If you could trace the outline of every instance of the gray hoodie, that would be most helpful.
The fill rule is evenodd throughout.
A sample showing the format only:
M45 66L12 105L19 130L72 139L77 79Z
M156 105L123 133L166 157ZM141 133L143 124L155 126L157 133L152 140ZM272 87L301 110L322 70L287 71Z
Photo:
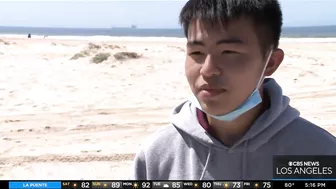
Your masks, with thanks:
M188 101L187 101L176 107L173 113L170 125L154 133L145 143L136 155L132 169L131 180L267 180L273 178L273 172L272 155L336 155L336 138L328 132L308 121L300 117L300 112L289 105L290 99L283 95L281 87L272 79L266 79L263 85L265 90L270 97L271 104L270 108L261 115L254 123L246 134L236 143L230 147L225 146L220 142L207 133L199 123L196 114L196 108Z

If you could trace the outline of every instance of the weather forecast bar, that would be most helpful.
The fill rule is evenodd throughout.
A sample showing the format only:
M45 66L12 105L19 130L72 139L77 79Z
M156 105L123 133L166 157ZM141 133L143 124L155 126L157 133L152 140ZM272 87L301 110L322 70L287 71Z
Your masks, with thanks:
M113 189L182 189L278 189L289 188L293 189L298 188L329 188L336 189L336 179L329 179L325 180L321 179L317 180L293 179L282 179L284 180L276 179L278 180L266 181L130 181L132 180L124 181L86 181L82 180L80 181L49 181L0 181L1 185L0 188L17 189L30 189L34 188L39 189Z

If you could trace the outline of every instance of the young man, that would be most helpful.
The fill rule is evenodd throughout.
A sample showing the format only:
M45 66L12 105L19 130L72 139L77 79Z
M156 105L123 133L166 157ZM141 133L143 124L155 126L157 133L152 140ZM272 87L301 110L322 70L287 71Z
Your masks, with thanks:
M289 98L283 95L281 88L274 79L263 79L275 72L284 58L284 53L278 46L282 24L282 14L280 6L277 0L189 0L183 8L180 15L180 21L184 29L187 40L187 52L185 64L185 73L194 96L176 107L173 113L170 126L155 133L136 155L131 179L142 180L177 180L181 179L190 180L264 180L273 178L273 155L336 155L336 141L335 137L319 127L300 117L299 111L289 105Z

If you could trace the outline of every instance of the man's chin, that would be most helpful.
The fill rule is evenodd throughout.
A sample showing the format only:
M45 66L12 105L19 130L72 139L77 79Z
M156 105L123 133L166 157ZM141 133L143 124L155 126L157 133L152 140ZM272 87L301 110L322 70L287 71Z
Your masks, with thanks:
M204 111L208 114L217 116L224 115L231 112L229 111L231 110L227 110L223 109L223 106L220 106L219 103L210 104L208 103L202 103L202 107Z

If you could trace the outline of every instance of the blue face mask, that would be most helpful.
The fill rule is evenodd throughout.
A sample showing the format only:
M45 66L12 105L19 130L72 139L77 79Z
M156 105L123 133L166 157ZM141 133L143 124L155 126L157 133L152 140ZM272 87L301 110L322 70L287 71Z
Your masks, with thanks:
M263 76L273 51L271 51L268 57L265 65L261 74L261 76L258 82L257 86L249 97L239 106L236 109L229 113L222 115L212 115L207 113L210 116L218 120L225 121L232 121L236 119L243 114L252 109L258 105L262 102L262 99L259 90L260 85L264 82L263 81L264 77ZM193 95L191 99L190 100L192 103L194 105L199 109L206 113L203 109L202 108L199 102L195 96Z

